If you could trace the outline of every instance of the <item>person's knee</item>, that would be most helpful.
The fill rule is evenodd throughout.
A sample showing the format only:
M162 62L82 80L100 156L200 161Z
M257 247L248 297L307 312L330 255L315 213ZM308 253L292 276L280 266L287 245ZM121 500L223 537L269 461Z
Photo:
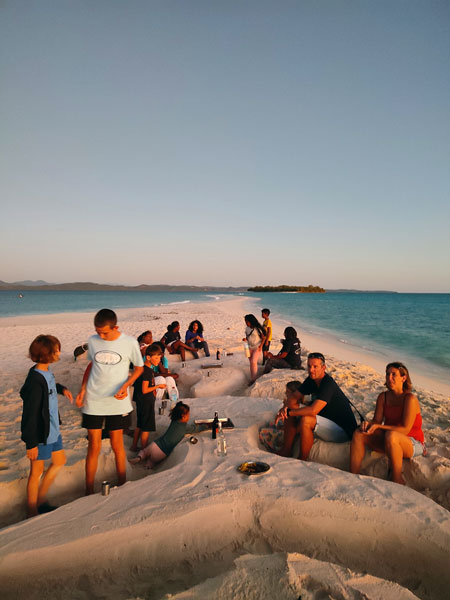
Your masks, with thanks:
M299 425L301 431L302 430L314 430L315 427L317 422L315 417L311 416L305 416L301 417Z
M359 430L355 430L351 441L352 445L357 445L364 444L364 442L367 437L363 432Z
M63 455L53 456L52 459L52 463L54 467L59 468L63 467L66 464L67 460L65 454L61 454Z
M91 456L98 456L101 450L101 438L99 439L95 438L90 438L88 442L88 454Z
M399 443L400 438L400 434L396 431L388 430L385 435L385 445L386 449L388 449L393 447Z

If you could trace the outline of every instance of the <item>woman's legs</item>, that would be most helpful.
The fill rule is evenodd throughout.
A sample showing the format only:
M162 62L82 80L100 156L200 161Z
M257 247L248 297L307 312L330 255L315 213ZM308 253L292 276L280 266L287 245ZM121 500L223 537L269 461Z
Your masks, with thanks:
M181 355L182 360L185 361L185 350L189 351L193 354L195 359L199 359L198 353L195 349L184 343L179 340L175 342L174 342L173 346Z
M404 434L392 430L386 432L385 439L385 452L389 458L392 475L392 481L405 486L405 482L402 475L403 458L411 458L414 453L414 449L413 444L410 438Z
M250 349L250 358L249 356L250 367L251 383L253 383L256 379L257 378L258 366L257 362L259 357L261 353L261 348L257 347L258 348Z
M201 342L200 343L200 347L203 348L204 352L206 357L210 357L210 353L208 345L209 344L205 341Z
M364 433L360 430L355 430L351 443L350 458L350 472L359 475L362 462L364 458L366 447L381 453L385 453L385 432L381 430L376 431L371 435Z

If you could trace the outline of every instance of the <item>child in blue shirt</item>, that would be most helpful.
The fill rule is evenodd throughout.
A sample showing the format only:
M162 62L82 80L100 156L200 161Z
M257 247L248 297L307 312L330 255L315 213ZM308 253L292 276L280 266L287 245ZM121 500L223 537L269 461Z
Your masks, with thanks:
M36 363L30 370L20 392L23 403L23 409L21 425L21 439L26 443L26 454L30 461L30 472L27 485L27 518L56 509L46 499L48 491L58 472L66 462L60 431L57 393L64 394L72 404L73 400L71 392L65 387L55 382L54 375L49 368L50 364L58 361L60 357L61 346L59 341L56 337L49 335L40 335L30 344L29 355L32 361ZM44 461L51 458L51 463L41 481L41 477L44 471Z

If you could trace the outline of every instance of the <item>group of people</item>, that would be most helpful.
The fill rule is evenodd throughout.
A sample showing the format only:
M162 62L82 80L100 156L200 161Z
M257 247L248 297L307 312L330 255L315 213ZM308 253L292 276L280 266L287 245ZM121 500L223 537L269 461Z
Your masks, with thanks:
M175 381L176 375L170 372L164 356L165 345L159 342L152 343L152 333L147 331L142 334L139 341L119 331L116 314L111 309L102 309L95 315L94 324L96 334L90 337L88 343L88 356L89 362L84 374L80 391L75 401L82 413L82 427L87 428L88 446L85 467L86 495L94 493L94 486L102 440L102 431L107 429L115 458L118 486L126 482L126 454L124 446L123 433L128 429L133 408L129 391L133 385L137 411L137 423L132 446L136 451L139 439L144 453L150 452L149 459L151 465L163 460L183 437L189 415L189 406L179 401ZM32 343L29 350L29 356L34 363L20 391L23 402L21 437L26 445L26 453L30 461L30 472L27 485L27 516L31 517L56 509L47 500L47 493L58 472L66 461L60 429L57 393L63 394L73 404L73 398L69 389L57 382L49 366L59 360L62 345L56 337L49 335L40 335ZM167 390L171 393L174 406L170 412L171 424L165 434L148 446L149 431L155 431L154 401ZM44 475L46 459L52 460Z
M249 356L250 368L250 379L249 386L253 385L258 377L258 361L261 356L263 357L262 362L264 369L262 375L271 372L273 368L280 369L293 369L297 370L302 369L301 360L301 344L298 338L296 330L290 326L285 328L284 333L285 338L282 341L282 347L276 356L269 351L272 339L272 324L270 318L270 310L264 307L261 312L263 320L262 325L258 320L254 314L247 314L244 318L246 326L245 333L243 341L247 343Z
M203 336L203 325L197 320L190 324L183 344L179 334L180 324L175 321L170 324L160 342L153 342L152 332L147 330L136 339L119 331L116 314L111 309L102 309L94 317L95 334L88 341L88 364L75 403L82 411L82 426L87 430L88 446L85 467L86 495L94 493L94 486L102 440L102 431L107 429L114 455L119 486L126 481L126 457L123 434L129 427L132 407L130 389L134 387L133 399L136 403L137 423L131 448L137 452L139 440L142 448L132 463L142 462L151 467L168 456L185 435L189 418L189 406L180 401L176 384L177 374L170 372L164 352L179 353L184 361L186 349L197 358L201 348L209 357L208 345ZM286 398L275 419L275 435L269 435L267 429L260 432L262 441L283 456L292 456L295 437L300 435L300 458L307 461L315 436L324 440L339 443L352 440L350 466L351 473L359 473L366 448L386 453L389 459L393 481L403 484L402 459L424 454L424 439L419 404L416 396L411 392L412 386L408 371L402 363L389 363L386 368L386 391L378 396L374 417L371 421L362 420L359 429L349 400L326 370L325 358L320 352L309 353L307 361L308 376L303 382L291 381L286 388ZM30 472L27 485L27 515L32 516L56 509L47 502L47 493L58 472L66 462L60 430L57 394L63 394L72 404L74 400L68 388L56 382L50 366L60 359L61 345L56 336L40 335L32 342L28 354L34 363L20 391L23 402L21 431L30 463ZM268 309L263 309L263 325L251 314L245 315L246 330L244 339L248 344L252 383L257 378L257 360L263 353L264 373L274 368L301 368L300 342L294 328L286 327L281 351L275 356L270 353L272 330ZM167 390L172 400L171 423L164 435L149 444L149 433L155 430L155 400L160 399ZM304 396L311 396L311 402L305 405ZM52 460L44 474L46 459Z
M293 380L287 384L285 400L272 425L261 429L260 436L262 443L282 456L292 456L295 437L299 435L300 445L299 459L307 461L314 441L314 436L325 441L339 443L351 441L350 460L350 471L358 475L367 448L387 455L390 467L390 475L393 482L405 484L402 474L403 459L423 455L425 451L425 446L420 409L418 399L412 392L412 385L408 370L401 362L389 363L386 367L386 391L378 395L373 419L368 421L361 417L361 423L358 427L350 401L331 376L326 371L325 357L321 353L313 352L308 355L308 376L302 383ZM304 404L305 395L311 397L310 403Z

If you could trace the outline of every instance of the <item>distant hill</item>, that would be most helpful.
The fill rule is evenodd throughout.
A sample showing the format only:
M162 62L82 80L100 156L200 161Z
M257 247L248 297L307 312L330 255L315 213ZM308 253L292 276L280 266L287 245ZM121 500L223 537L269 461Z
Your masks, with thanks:
M35 282L20 282L8 283L0 280L0 290L7 290L22 291L27 287L33 290L44 291L130 291L156 292L154 291L167 292L213 292L217 293L224 292L242 292L246 291L247 287L225 287L203 286L175 285L168 285L164 284L152 285L143 284L136 286L112 285L89 282L76 282L61 284L54 284Z

